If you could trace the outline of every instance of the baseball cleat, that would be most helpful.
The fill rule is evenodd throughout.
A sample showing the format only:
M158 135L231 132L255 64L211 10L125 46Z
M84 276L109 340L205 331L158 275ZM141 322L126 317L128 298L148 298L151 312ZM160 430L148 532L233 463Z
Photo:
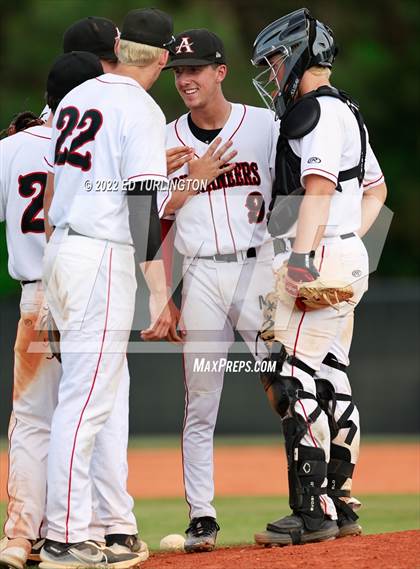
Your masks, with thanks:
M362 528L360 524L356 521L351 520L347 518L341 521L339 517L338 523L339 531L337 538L340 538L350 536L356 536L362 534Z
M255 541L258 545L271 546L281 546L301 544L331 540L338 536L339 530L337 522L329 519L324 519L319 529L315 530L309 530L305 528L303 520L299 515L292 514L272 523L268 523L266 531L255 534Z
M192 519L189 526L186 531L186 538L184 546L184 550L188 553L199 552L206 552L214 550L216 541L217 533L220 529L220 528L216 521L213 517L201 517Z
M1 543L0 558L0 567L10 569L24 569L27 560L31 550L31 543L28 539L20 538L10 539L4 538Z
M138 562L146 561L149 556L149 552L147 544L139 539L138 535L116 534L112 534L105 536L106 543L105 544L105 550L110 549L114 554L123 553L132 553L138 555Z
M40 556L40 552L45 543L45 539L39 539L37 540L32 542L32 548L27 561L27 565L30 565L39 564L41 560Z
M123 551L117 549L117 547L100 549L95 543L91 541L69 544L46 540L45 544L41 552L41 558L40 569L87 569L91 568L100 569L128 569L137 565L143 560L139 554L128 552L126 547Z

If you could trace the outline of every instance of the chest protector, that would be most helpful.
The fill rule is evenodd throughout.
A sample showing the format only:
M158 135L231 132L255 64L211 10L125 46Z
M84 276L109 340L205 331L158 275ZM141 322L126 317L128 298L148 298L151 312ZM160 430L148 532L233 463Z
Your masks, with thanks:
M308 134L315 128L319 121L321 110L318 98L322 96L327 96L337 98L349 107L356 119L359 129L361 141L361 152L358 164L351 168L339 172L336 191L342 192L340 182L357 178L360 187L364 179L366 150L366 133L364 127L364 122L358 106L346 93L329 86L322 86L316 90L306 94L300 98L288 109L281 122L279 139L277 145L275 169L276 175L272 191L272 198L270 206L268 229L273 237L285 234L297 219L301 200L305 192L300 182L301 174L301 158L296 155L289 144L289 140L298 139Z

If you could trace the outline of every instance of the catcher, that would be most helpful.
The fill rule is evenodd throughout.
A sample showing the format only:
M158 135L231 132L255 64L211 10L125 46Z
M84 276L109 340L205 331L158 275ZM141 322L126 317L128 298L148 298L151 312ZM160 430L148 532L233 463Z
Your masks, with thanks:
M384 178L369 143L367 131L357 105L348 95L330 85L329 78L337 51L331 29L314 19L306 9L300 9L270 24L258 36L254 44L252 63L265 68L254 80L254 84L268 106L274 109L281 123L276 162L276 178L271 206L269 229L275 240L277 276L276 290L266 298L266 322L262 331L263 338L270 339L270 323L272 328L271 359L276 361L277 372L261 376L272 407L281 416L288 462L289 502L293 513L267 525L267 530L255 535L256 543L267 545L285 545L327 540L361 531L353 508L360 503L350 497L352 472L358 455L359 439L359 421L346 372L353 327L354 309L367 289L369 268L367 252L361 239L374 221L387 196Z

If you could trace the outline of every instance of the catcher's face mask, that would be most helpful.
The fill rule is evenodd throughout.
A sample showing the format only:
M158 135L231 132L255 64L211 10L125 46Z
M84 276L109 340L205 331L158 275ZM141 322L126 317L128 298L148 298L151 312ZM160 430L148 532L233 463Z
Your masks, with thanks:
M253 81L254 85L267 107L275 111L278 118L282 117L287 107L295 98L300 81L309 60L308 39L308 30L309 26L308 13L306 9L300 9L274 22L268 26L259 34L254 43L252 62L254 66L265 66L264 71L258 74Z

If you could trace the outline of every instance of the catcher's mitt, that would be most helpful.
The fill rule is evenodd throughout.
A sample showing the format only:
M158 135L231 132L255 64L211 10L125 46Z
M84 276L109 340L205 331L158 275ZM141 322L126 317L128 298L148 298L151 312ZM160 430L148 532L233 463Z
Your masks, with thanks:
M296 283L296 302L299 307L312 310L324 308L330 306L338 310L341 302L351 302L354 292L352 286L339 280L334 281L330 280L326 281L321 278L315 280L301 283ZM285 280L287 277L287 266L285 263L276 273L275 293L278 298L290 301L290 296L285 289Z
M352 286L339 281L331 281L325 282L319 278L310 282L298 284L298 294L297 298L304 304L306 308L313 309L318 309L330 306L338 310L340 302L350 302L354 294Z

